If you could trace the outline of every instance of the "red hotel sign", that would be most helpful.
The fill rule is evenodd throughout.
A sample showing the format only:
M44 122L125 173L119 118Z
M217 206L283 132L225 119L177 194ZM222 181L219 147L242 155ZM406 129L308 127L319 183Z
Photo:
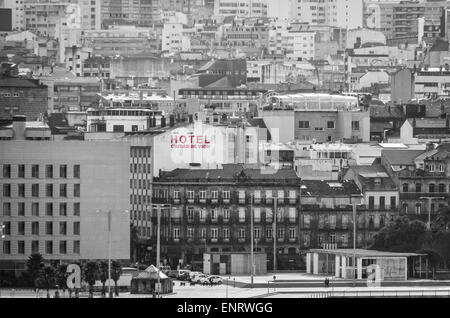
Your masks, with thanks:
M176 148L183 149L181 148L200 149L206 149L210 148L211 143L207 136L199 135L172 135L171 138L171 148Z

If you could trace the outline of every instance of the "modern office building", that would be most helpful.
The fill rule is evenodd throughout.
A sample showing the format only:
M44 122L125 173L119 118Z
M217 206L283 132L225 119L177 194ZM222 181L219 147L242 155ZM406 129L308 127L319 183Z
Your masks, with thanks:
M23 31L25 28L25 20L24 1L8 0L1 0L0 3L0 9L11 9L11 22L12 30L17 31Z
M161 0L140 0L136 1L112 0L103 0L101 9L102 27L106 28L111 25L130 25L134 24L140 26L147 27L161 22L161 17L162 19L160 4Z
M249 17L267 17L267 0L215 0L214 5L214 15L217 16L221 15L226 16Z
M27 258L33 253L41 253L46 260L70 262L69 261L103 260L108 258L108 213L111 213L111 258L128 262L130 255L130 216L127 212L130 208L128 182L122 182L129 179L130 147L128 142L98 141L71 141L25 140L25 117L15 117L13 125L14 139L0 141L1 188L1 221L5 227L4 232L6 236L2 241L2 252L0 257L2 270L24 270Z

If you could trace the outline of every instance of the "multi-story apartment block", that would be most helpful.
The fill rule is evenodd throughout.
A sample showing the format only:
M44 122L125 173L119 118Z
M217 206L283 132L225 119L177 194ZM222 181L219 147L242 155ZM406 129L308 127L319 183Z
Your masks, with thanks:
M363 7L364 5L363 0L325 0L321 1L313 0L309 0L305 1L300 1L292 5L292 18L297 19L303 22L307 22L313 24L323 24L348 29L355 29L363 26Z
M233 25L224 28L224 36L222 40L222 45L232 47L247 46L260 48L265 50L268 46L268 29L269 31L268 23L262 19L253 18L255 19L235 19Z
M31 120L35 120L44 115L48 110L48 87L44 85L39 85L38 80L22 79L11 77L0 77L0 119L6 119L10 120L15 115L24 115Z
M102 1L76 0L54 1L56 0L24 0L25 24L25 29L34 31L39 35L56 37L58 29L62 26L66 26L73 29L78 29L82 28L83 30L100 29L101 7Z
M214 5L214 15L217 16L223 15L224 16L250 17L267 17L267 0L215 0Z
M450 92L450 69L447 67L430 68L426 67L416 71L414 81L414 87L415 97L419 99L426 98L435 98L439 96L448 95Z
M271 174L265 174L264 170L254 169L245 169L240 165L229 165L217 170L197 170L179 169L164 173L153 180L153 203L169 204L171 208L163 208L161 222L162 255L173 265L177 265L181 258L185 263L202 268L204 252L249 251L250 241L250 206L253 205L254 220L255 224L254 231L257 250L272 253L275 237L279 256L291 254L295 258L299 248L299 211L298 207L300 186L300 182L293 170L281 170ZM152 215L153 232L156 233L156 212L154 208ZM273 224L277 223L275 235ZM154 234L151 242L156 242ZM274 210L278 212L274 218ZM269 268L274 266L269 262ZM269 256L268 260L274 259Z
M11 9L12 19L12 30L17 31L23 31L25 28L25 20L24 1L22 0L18 1L14 0L1 0L0 3L0 8L2 8Z
M112 259L128 261L130 256L130 244L129 207L129 189L128 182L111 182L111 180L129 180L130 146L127 142L24 140L25 118L19 117L13 122L14 139L0 141L1 190L0 219L5 227L5 237L2 241L0 261L4 270L24 270L27 259L33 253L41 253L46 260L67 262L104 259L108 259L108 212L111 212L111 229Z
M399 196L401 213L409 215L433 215L437 213L440 206L448 204L450 188L448 167L449 163L448 154L449 144L443 144L434 149L429 147L428 151L410 150L386 150L382 152L381 162L386 170L398 187L400 192Z
M102 27L106 28L110 25L121 24L129 25L134 24L140 26L147 27L161 22L162 14L161 16L160 0L140 0L136 1L110 0L104 0L101 7Z

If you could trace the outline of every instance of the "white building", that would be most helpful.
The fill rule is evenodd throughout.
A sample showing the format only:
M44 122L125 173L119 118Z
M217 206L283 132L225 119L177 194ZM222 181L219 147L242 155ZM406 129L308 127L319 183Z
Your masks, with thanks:
M325 0L321 1L313 0L306 0L298 3L294 6L292 6L292 17L290 18L298 19L303 22L306 22L314 24L321 24L348 29L358 28L363 26L363 0Z
M435 97L444 95L448 96L450 93L450 70L446 70L445 68L424 68L416 72L415 77L415 82L414 86L415 90L415 97L419 99L430 97Z
M12 15L12 30L19 31L25 30L25 20L24 1L8 0L0 0L0 8L2 8L11 9Z
M189 30L185 30L182 23L165 23L163 28L162 41L162 51L166 51L170 53L178 53L182 51L190 51L190 39L186 34Z
M214 0L214 16L227 16L250 17L267 17L268 13L267 8L267 0Z

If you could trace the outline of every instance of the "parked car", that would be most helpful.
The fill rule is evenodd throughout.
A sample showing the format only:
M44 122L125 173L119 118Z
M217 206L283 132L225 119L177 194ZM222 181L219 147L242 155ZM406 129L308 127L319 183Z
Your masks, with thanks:
M189 279L191 282L195 282L194 281L196 277L197 276L203 273L200 272L192 271L189 274Z
M166 275L171 278L178 278L178 270L172 270L168 271Z
M199 274L195 276L191 281L195 283L200 283L201 285L208 276L204 274Z
M218 285L222 284L222 277L215 275L213 275L208 277L209 282L214 285Z
M178 270L177 273L177 279L184 281L185 281L189 280L190 276L190 270Z

